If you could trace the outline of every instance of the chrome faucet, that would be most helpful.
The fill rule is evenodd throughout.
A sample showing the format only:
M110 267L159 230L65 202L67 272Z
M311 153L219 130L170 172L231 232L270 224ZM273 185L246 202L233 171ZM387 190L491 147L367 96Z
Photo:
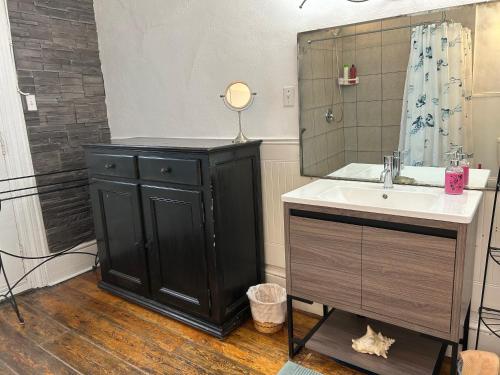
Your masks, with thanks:
M399 177L403 168L403 151L393 151L392 173L392 176L393 180L398 177Z
M384 169L380 177L380 181L384 183L384 189L388 189L393 188L393 169L394 157L391 155L386 155L388 156L384 156Z

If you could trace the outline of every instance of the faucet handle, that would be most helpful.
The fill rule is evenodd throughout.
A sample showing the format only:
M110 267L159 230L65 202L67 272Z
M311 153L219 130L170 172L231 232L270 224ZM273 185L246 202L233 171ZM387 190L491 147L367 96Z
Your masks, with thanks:
M384 169L389 168L392 170L393 160L394 162L394 156L392 155L385 155L383 161L384 159Z

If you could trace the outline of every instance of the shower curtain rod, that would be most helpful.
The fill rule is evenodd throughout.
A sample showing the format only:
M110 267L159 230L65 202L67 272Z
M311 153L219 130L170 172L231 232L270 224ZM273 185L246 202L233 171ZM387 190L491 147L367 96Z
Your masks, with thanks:
M370 34L378 32L390 31L394 30L403 29L410 27L422 26L426 25L435 24L440 24L438 25L448 22L455 22L451 19L446 19L446 17L442 17L442 20L439 22L427 22L421 23L417 25L413 25L401 26L383 29L379 30L362 32L360 33L351 33L351 34L335 36L327 38L315 39L311 40L307 40L307 43L310 44L317 42L329 40L333 40L347 37L363 35Z

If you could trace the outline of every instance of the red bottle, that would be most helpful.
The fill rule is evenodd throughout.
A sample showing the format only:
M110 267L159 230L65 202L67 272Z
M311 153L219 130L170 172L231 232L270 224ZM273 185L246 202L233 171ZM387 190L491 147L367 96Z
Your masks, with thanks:
M354 81L356 79L357 75L357 70L354 64L353 63L349 71L349 78L350 82L351 80Z

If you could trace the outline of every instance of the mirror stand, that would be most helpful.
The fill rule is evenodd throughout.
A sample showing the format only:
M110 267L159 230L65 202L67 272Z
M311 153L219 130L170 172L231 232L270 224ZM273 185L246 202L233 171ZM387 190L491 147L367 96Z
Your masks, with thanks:
M244 135L242 131L241 116L241 111L236 112L238 113L239 131L237 136L233 139L232 143L238 144L239 143L244 143L249 141L249 138L248 138Z

